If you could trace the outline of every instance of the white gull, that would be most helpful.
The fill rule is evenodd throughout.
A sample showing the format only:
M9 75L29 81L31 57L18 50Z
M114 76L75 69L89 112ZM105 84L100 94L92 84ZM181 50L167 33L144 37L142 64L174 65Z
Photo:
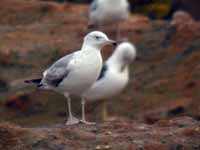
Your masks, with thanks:
M131 43L127 42L122 42L124 43L119 44L114 52L104 64L102 68L101 73L98 79L91 87L88 91L84 93L84 97L86 101L93 101L102 99L109 98L118 94L125 88L129 80L129 64L135 59L136 55L136 48Z
M85 36L83 44L81 50L75 52L65 56L61 58L51 65L48 69L44 71L42 79L38 79L28 80L24 82L31 83L36 83L39 88L46 89L51 89L63 94L67 99L68 105L69 117L65 125L70 125L79 123L79 119L78 119L72 115L71 106L71 101L70 96L71 94L76 95L82 97L84 92L97 80L101 70L102 66L102 61L101 50L105 45L110 44L116 44L115 42L109 39L104 33L97 31L93 31ZM82 123L88 123L83 116Z
M120 35L120 23L128 19L129 13L129 4L127 0L93 0L93 2L91 3L89 15L89 26L98 25L99 29L102 25L108 24L106 25L115 24L116 24L117 38L119 41Z

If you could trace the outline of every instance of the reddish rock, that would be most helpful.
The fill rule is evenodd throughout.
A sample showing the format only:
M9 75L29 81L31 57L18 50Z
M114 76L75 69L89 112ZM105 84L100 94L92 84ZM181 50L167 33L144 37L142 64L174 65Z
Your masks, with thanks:
M26 133L26 129L23 129L14 125L7 123L1 123L0 126L0 149L5 150L11 150L15 148L20 147L20 145L23 145L22 141L17 137L24 137L22 136Z
M30 99L28 95L26 94L21 94L23 95L18 95L10 97L5 103L6 107L16 109L21 111L25 111L27 108L29 104L29 108L31 104L30 103Z
M41 149L46 150L51 149L55 150L59 149L63 150L67 149L71 150L76 149L88 150L89 149L114 149L118 150L122 149L133 150L137 149L154 150L156 149L163 150L179 149L181 147L182 149L193 150L195 146L198 149L200 142L200 138L199 127L200 123L188 117L181 118L177 118L172 120L165 120L168 122L168 126L159 126L158 124L150 125L145 125L147 130L138 130L142 124L134 121L129 121L125 123L130 125L134 127L132 129L128 128L124 129L122 133L120 128L114 128L109 130L113 133L110 135L103 134L100 132L94 133L93 131L94 129L99 131L106 130L105 126L118 126L123 122L119 121L111 122L103 124L98 124L94 126L78 125L71 127L62 126L60 125L56 127L47 127L39 128L41 127L31 128L24 128L4 123L0 124L0 148L3 148L5 150L15 150L16 148L25 149L28 147L28 149L33 149L37 150ZM185 126L179 126L183 124Z
M8 98L5 102L5 105L8 109L13 110L17 112L19 112L26 115L30 115L37 114L38 112L42 112L40 111L45 108L41 107L43 106L42 102L36 101L38 100L34 98L32 94L35 94L33 93L29 94L23 93L19 94L17 94Z

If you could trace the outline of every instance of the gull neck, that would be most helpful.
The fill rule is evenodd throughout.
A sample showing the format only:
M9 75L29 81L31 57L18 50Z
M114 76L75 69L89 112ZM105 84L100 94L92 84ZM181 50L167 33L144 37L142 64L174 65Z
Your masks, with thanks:
M99 51L100 53L100 48L94 46L89 44L84 43L81 49L81 51Z
M121 51L115 51L112 56L108 59L107 64L112 66L116 66L114 68L118 69L116 70L122 70L120 69L125 67L123 66L128 66L128 64L124 61L122 57L122 53L119 52Z
M114 5L119 5L120 2L121 4L122 0L105 0L108 1L109 4Z

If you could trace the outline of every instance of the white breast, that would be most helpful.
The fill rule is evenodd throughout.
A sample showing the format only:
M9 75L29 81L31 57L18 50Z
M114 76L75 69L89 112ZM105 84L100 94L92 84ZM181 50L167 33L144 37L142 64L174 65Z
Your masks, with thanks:
M59 88L63 91L71 94L80 95L90 87L97 79L100 73L102 65L102 59L101 55L99 51L93 51L89 53L79 53L81 54L75 57L73 64L74 62L74 66L73 68L68 75L64 80L59 86Z
M86 92L84 96L85 96L87 100L95 100L107 98L118 94L124 89L128 82L129 76L127 71L123 73L116 72L115 70L112 70L108 71L103 79L99 80L93 84L91 88Z

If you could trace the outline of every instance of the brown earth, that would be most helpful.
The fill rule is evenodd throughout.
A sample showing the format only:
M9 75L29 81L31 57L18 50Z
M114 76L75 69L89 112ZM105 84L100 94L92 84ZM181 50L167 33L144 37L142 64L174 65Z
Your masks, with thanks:
M0 132L1 136L0 141L0 149L9 150L23 150L27 149L32 150L73 150L77 149L82 150L159 150L196 150L200 149L200 123L188 117L182 117L171 120L161 120L153 125L149 125L129 120L119 120L112 122L105 123L92 126L84 125L79 125L68 127L61 125L55 125L51 127L24 128L7 123L0 124Z
M61 56L80 48L83 36L89 31L87 28L87 14L88 6L69 3L60 4L53 2L48 2L32 0L2 0L0 6L0 113L1 117L0 132L0 149L37 149L41 150L50 149L54 150L71 149L99 149L126 149L130 150L139 149L147 149L151 150L160 149L178 150L187 149L197 150L200 149L199 132L200 108L200 93L199 95L200 84L200 24L189 15L178 11L174 16L172 21L166 21L158 20L152 21L143 16L135 14L131 16L127 22L122 25L123 31L122 35L135 44L137 48L138 57L130 67L131 71L131 79L129 84L122 94L107 101L108 108L110 116L115 116L116 121L103 123L100 119L101 101L89 104L87 104L87 117L98 122L97 126L91 126L80 125L72 127L67 127L59 124L64 124L66 117L66 101L63 96L52 92L35 90L34 86L28 86L22 82L33 77L39 77L44 69ZM79 98L74 98L73 105L73 112L80 115L80 103ZM105 30L110 37L115 38L114 27ZM102 50L105 58L112 52L109 47ZM14 123L19 125L6 124L5 121Z

